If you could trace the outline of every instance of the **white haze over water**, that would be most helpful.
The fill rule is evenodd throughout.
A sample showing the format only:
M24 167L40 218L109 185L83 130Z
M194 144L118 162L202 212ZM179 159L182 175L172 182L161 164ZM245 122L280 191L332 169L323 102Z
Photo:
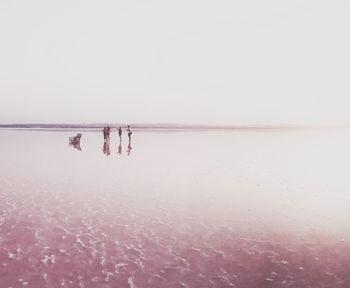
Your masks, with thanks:
M42 0L2 0L0 6L0 123L106 122L242 124L350 124L349 103L350 46L348 34L350 5L348 1L260 1L256 0L238 1L122 1L64 0L60 1Z

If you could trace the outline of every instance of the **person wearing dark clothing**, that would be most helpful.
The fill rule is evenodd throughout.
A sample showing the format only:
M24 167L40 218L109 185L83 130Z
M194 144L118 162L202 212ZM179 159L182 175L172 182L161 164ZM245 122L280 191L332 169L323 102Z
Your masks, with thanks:
M109 141L110 135L110 133L111 129L108 125L106 129L107 133L107 138Z
M104 127L103 130L103 134L104 140L106 143L107 137L107 127Z
M122 137L122 129L119 125L118 132L120 141L121 143Z
M131 142L131 138L132 132L129 125L128 124L127 132L128 130L129 143Z

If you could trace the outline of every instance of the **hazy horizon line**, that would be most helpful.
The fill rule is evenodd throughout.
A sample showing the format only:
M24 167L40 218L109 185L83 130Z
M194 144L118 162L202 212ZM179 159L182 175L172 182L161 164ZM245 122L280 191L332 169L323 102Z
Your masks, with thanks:
M93 129L102 128L106 126L117 127L127 127L128 125L132 128L137 129L303 129L342 128L350 128L350 125L313 125L279 124L192 124L188 123L184 124L174 123L132 123L114 122L103 122L99 123L22 123L0 124L0 128L46 128L55 129L66 128L70 128Z

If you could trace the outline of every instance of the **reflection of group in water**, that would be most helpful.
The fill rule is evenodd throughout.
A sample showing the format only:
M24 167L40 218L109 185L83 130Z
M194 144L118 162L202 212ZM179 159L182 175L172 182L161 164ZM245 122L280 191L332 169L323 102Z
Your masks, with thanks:
M103 149L103 153L107 155L110 155L110 138L111 128L108 126L107 126L103 128L103 132L104 142ZM117 128L119 139L119 144L117 154L121 155L122 153L122 137L123 131L121 127L120 126ZM129 125L128 125L126 130L128 135L128 146L127 155L129 156L131 152L132 149L131 144L131 138L132 132Z

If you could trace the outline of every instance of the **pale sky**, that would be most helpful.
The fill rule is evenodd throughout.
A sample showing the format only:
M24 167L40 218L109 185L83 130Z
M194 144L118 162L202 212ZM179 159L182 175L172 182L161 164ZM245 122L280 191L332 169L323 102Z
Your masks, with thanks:
M350 2L345 0L304 0L226 0L178 0L174 1L160 0L55 0L0 0L0 123L88 123L99 122L229 124L350 124Z

